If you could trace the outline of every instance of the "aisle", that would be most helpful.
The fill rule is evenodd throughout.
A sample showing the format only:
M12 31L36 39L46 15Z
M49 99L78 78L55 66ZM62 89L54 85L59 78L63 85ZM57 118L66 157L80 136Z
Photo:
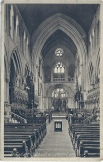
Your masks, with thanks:
M63 131L61 132L54 132L54 123L53 119L52 121L47 127L47 132L46 136L43 140L41 144L36 151L34 155L34 157L42 157L40 156L45 157L75 157L75 153L73 149L72 145L68 132L68 123L66 119L62 119L63 123Z

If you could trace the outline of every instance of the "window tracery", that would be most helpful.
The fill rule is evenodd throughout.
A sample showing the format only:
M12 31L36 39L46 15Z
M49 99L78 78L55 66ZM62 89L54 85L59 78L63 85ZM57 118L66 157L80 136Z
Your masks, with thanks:
M54 73L64 73L65 69L64 65L60 62L59 62L55 65L54 69Z
M54 68L54 74L53 75L54 81L65 81L65 68L63 64L61 63L63 62L60 62L56 63L56 64Z
M62 48L57 48L55 52L55 54L58 58L59 57L63 56L64 52Z
M67 97L67 92L62 88L59 88L55 89L52 93L52 97L55 98L63 98Z

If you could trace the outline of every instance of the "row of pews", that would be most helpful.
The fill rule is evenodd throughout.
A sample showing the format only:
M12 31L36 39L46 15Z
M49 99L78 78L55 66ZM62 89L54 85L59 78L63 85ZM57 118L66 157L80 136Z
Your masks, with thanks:
M37 122L35 123L8 123L4 125L4 157L32 157L35 152L35 151L38 147L45 136L47 131L46 126L46 122L37 123Z
M100 155L100 128L99 123L80 123L82 122L74 123L70 123L69 121L69 133L72 143L74 149L77 157L99 157Z

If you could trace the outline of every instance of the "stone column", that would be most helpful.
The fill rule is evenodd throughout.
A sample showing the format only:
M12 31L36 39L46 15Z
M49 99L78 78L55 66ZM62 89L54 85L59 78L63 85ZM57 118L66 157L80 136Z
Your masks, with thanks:
M76 102L76 108L78 108L78 104L76 100L75 104Z
M48 109L48 98L46 97L43 98L44 106L44 110L47 109Z
M41 103L41 96L39 96L39 109L42 110Z
M48 108L50 108L52 106L51 101L51 97L48 97Z
M23 39L23 45L24 49L23 52L24 50L24 55L26 55L26 34L24 30Z
M13 23L14 25L13 21L14 23L14 18L13 20L14 16L14 12L13 7L11 4L10 15L10 33L12 40L13 38L13 34L14 28Z
M20 47L21 46L20 43L19 30L19 23L18 16L16 16L16 25L15 38L15 42L18 48L21 50Z

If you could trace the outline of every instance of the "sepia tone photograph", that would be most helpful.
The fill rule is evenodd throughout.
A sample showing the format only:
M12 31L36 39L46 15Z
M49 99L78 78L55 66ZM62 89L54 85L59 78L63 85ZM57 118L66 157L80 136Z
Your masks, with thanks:
M72 3L25 3L25 1L22 3L4 3L4 30L3 28L4 36L4 121L2 124L4 128L3 137L4 137L3 148L4 159L15 159L25 158L28 160L42 158L78 158L82 159L91 158L95 159L100 158L100 79L100 56L101 52L100 49L101 41L100 37L101 29L101 19L100 15L101 11L101 7L100 3Z

